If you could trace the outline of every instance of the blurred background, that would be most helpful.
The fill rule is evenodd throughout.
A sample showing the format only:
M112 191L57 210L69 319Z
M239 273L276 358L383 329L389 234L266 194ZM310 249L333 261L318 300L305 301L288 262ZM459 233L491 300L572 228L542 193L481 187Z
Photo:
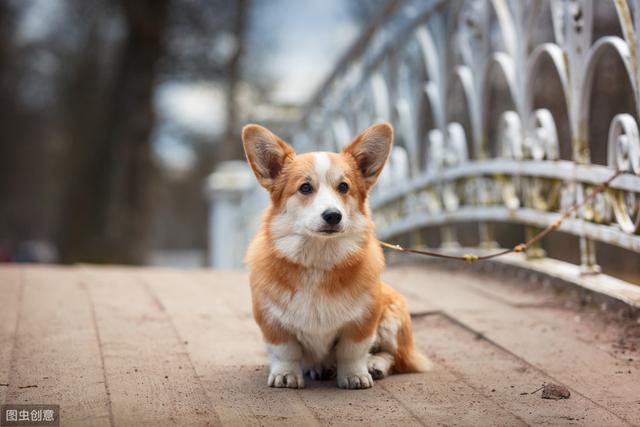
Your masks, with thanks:
M355 41L363 26L380 7L383 1L297 0L1 0L0 9L0 262L27 262L161 264L193 266L206 265L208 198L205 181L219 162L243 158L239 131L246 122L260 122L286 137L288 126L300 117L301 109L334 67L341 54Z
M244 165L230 161L244 161L239 131L245 123L259 122L291 142L293 129L305 120L338 69L377 44L367 45L368 36L396 8L401 19L391 20L382 38L423 5L420 1L378 0L232 0L0 0L0 251L0 262L105 263L194 267L210 265L227 268L240 267L243 254L267 195L257 187L250 204L230 198L229 186L258 187ZM637 114L633 93L625 79L625 65L611 52L605 52L594 78L590 110L598 111L588 127L592 164L607 164L606 143L611 118L622 112ZM542 62L534 83L534 105L549 108L556 120L561 159L572 159L566 106L551 61ZM599 243L599 260L605 272L639 284L638 254ZM622 36L613 2L594 1L593 41L605 35ZM578 238L558 232L545 239L544 246L550 256L579 264ZM496 77L490 97L488 118L513 108L506 81ZM532 30L535 44L554 40L549 1L545 2ZM525 226L497 222L495 241L509 247L525 239ZM449 115L468 128L465 105L458 92L450 92ZM464 247L478 245L477 223L455 225ZM434 248L441 245L439 230L426 228L423 241ZM487 125L488 138L495 143L499 121L491 119ZM214 216L240 219L242 234ZM453 14L462 3L451 2L441 13ZM425 117L419 131L426 133L435 126ZM496 39L497 26L491 30L491 39Z

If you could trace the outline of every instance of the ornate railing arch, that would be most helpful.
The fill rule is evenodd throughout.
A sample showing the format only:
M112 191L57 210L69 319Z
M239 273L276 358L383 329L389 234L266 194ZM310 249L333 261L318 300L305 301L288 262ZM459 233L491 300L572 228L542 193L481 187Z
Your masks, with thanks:
M640 100L638 56L640 52L640 1L603 0L596 6L593 0L496 0L394 1L385 9L389 14L369 28L308 105L294 139L301 149L340 149L360 129L375 121L391 121L396 129L396 145L371 202L380 238L391 239L430 226L441 226L443 245L456 246L452 223L477 222L482 246L494 245L490 223L512 222L525 225L530 233L551 223L562 209L579 202L597 185L616 171L624 172L578 216L564 223L561 230L580 238L580 268L583 273L598 273L594 242L603 242L640 254L640 142L638 123ZM593 112L594 80L604 57L621 61L623 73L618 77L628 96L633 96L635 108L606 118ZM607 164L591 164L589 144L606 144ZM589 141L591 126L608 122L608 141ZM611 34L596 34L593 23L614 17L618 28ZM535 89L544 81L559 92L545 98ZM534 249L529 256L541 254Z

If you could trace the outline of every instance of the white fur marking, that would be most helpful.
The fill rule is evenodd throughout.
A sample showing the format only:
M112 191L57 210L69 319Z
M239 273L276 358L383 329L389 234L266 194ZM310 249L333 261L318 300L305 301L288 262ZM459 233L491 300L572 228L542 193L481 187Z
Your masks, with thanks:
M322 152L313 153L314 159L314 165L317 175L320 180L325 180L328 172L331 166L331 161L328 153Z
M375 334L359 342L357 342L345 338L341 338L336 348L337 372L337 381L338 387L354 389L363 388L370 388L373 384L373 380L368 370L368 365L369 351L374 340Z
M371 295L367 294L355 296L345 292L330 297L320 285L326 278L327 272L319 269L306 269L301 275L298 289L287 301L264 301L265 312L270 320L278 322L286 329L293 332L304 349L304 358L316 363L322 362L329 352L341 328L347 323L357 321L365 316L372 301Z
M392 311L387 308L379 324L377 332L376 342L374 346L378 348L379 350L393 354L395 354L397 350L397 337L399 329L401 325L400 319L395 316Z
M317 269L308 269L301 274L299 287L284 306L274 301L267 301L265 305L266 313L271 319L276 320L286 328L299 334L310 335L309 341L313 341L319 335L331 334L335 337L338 332L346 323L355 321L365 316L372 301L370 295L352 296L346 292L332 296L326 295L326 291L319 286L325 279L327 272Z
M299 343L295 340L291 340L284 344L276 345L268 344L267 347L270 367L270 371L268 379L268 385L273 387L304 388L304 382L302 370L300 364L302 356L302 349Z

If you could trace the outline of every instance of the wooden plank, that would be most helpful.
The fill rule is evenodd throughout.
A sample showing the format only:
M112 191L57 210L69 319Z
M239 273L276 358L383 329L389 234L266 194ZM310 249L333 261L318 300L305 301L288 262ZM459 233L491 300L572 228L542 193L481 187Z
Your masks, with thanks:
M436 364L433 370L425 374L392 375L379 383L382 387L399 400L427 425L442 425L507 426L526 425L521 419L507 411L440 365Z
M414 320L416 343L435 361L445 367L484 396L530 425L565 425L571 421L584 425L621 425L621 420L583 396L574 392L570 399L556 402L542 399L540 391L530 394L544 383L553 382L552 378L524 361L483 339L479 339L473 332L466 330L443 315L435 315L418 318ZM447 399L455 396L458 401L459 393L447 393Z
M314 381L301 397L324 424L348 426L356 424L386 426L425 425L482 425L483 419L486 424L496 425L523 425L518 419L470 387L437 364L431 372L420 374L396 375L376 381L373 388L361 391L343 390L336 390L333 382L320 384ZM450 398L454 392L456 399Z
M424 313L434 311L439 309L439 307L420 295L420 283L415 281L415 276L411 274L411 270L404 268L391 267L384 271L382 278L384 282L401 291L406 300L411 313ZM414 286L403 286L408 280L413 280L412 285ZM423 277L424 280L429 280L428 277Z
M217 272L213 273L191 272L169 269L155 269L151 270L138 270L139 278L149 286L170 315L182 340L187 343L187 347L195 364L202 366L205 370L216 366L245 364L250 365L261 365L266 359L266 353L259 329L252 318L249 288L246 274L239 272Z
M322 425L347 426L359 425L382 426L415 426L426 425L399 400L389 393L382 384L387 380L376 381L372 388L363 390L346 390L336 388L335 380L323 381L308 381L307 389L299 393L301 398L314 414Z
M0 268L0 294L2 297L2 305L0 308L0 402L6 402L6 396L8 391L12 357L18 323L19 308L21 303L21 295L23 287L22 273L22 269L17 266L2 265Z
M640 423L640 406L636 397L640 395L639 366L638 360L628 361L615 357L612 353L610 344L604 337L596 338L588 328L575 320L575 313L563 308L520 307L497 300L476 291L493 286L496 279L484 276L481 281L475 276L449 271L441 271L413 266L394 267L404 270L404 280L395 285L404 293L410 293L412 297L432 304L466 326L481 333L486 337L544 372L555 381L566 385L627 422ZM588 341L580 337L589 337ZM630 370L632 374L623 374Z
M83 273L94 309L104 361L104 369L112 407L114 425L211 425L219 423L207 395L192 366L184 344L177 335L170 318L164 308L135 273L135 269L84 268Z
M24 290L19 315L19 325L13 358L11 364L10 384L6 398L7 403L61 404L61 419L65 425L110 425L109 410L97 337L87 296L76 273L69 269L49 267L29 267L24 270Z
M300 396L307 390L277 389L268 387L266 383L267 368L263 366L245 365L234 366L227 365L217 367L203 374L202 380L211 396L211 403L215 407L222 425L229 426L313 426L319 424L313 413L306 406Z
M331 425L351 425L358 423L369 425L418 425L435 421L447 424L454 408L458 406L460 413L468 413L467 408L461 408L458 402L440 398L440 402L419 406L432 396L445 396L449 383L458 383L457 388L464 391L470 399L480 402L477 406L485 413L517 424L518 420L489 400L482 397L443 369L437 371L437 380L433 381L433 374L401 377L404 385L401 390L393 386L391 392L386 389L387 380L380 381L370 390L353 391L336 389L335 381L318 382L307 380L307 388L303 390L277 390L266 387L266 366L255 366L266 361L261 338L250 314L250 297L246 274L226 272L195 273L199 280L186 280L183 272L166 270L161 272L145 270L142 274L167 309L175 323L181 337L189 342L189 351L196 370L200 374L224 425L258 425L271 424L304 425L317 423ZM423 417L423 421L406 406L405 399L414 402L414 407ZM441 409L436 416L430 412L436 407ZM425 386L431 391L428 395L422 394ZM227 354L218 354L221 347ZM234 361L245 365L231 365Z
M189 273L176 270L163 269L159 270L140 270L140 276L154 292L171 317L182 341L188 343L186 347L196 372L207 391L220 420L223 425L266 425L276 424L289 425L312 424L316 421L294 390L274 390L266 386L266 375L262 366L266 361L266 354L260 333L252 318L247 275L239 272Z
M392 268L384 277L404 292L414 311L445 314L455 321L486 336L487 340L476 340L474 334L436 314L414 319L417 341L436 361L436 368L430 373L395 376L377 382L371 390L352 391L336 389L334 382L309 382L305 390L279 390L266 387L265 351L258 330L251 317L246 273L84 267L80 276L73 269L26 267L24 287L21 292L21 267L0 267L0 289L9 309L0 311L0 344L0 371L0 383L4 374L11 387L0 387L0 402L62 403L64 425L109 425L109 396L112 404L113 424L319 425L352 425L357 423L377 425L490 424L564 424L617 425L640 422L638 360L632 354L615 354L611 345L618 330L556 305L549 293L523 294L489 277L410 267ZM561 382L573 389L571 400L550 402L528 393L545 381Z
M456 277L464 273L449 267L439 268L433 265L420 266L414 263L391 265L383 274L383 279L392 286L396 284L403 292L408 301L411 313L420 313L438 310L438 306L420 294L422 286L429 291L436 280L440 286L455 286ZM540 287L532 286L528 283L524 286L514 287L512 283L507 283L497 280L492 280L490 286L482 286L486 278L491 281L492 273L480 272L473 272L473 278L480 286L474 287L471 291L487 298L493 299L513 306L526 307L542 306L552 304L558 300L552 292L539 292ZM418 278L415 273L415 268L424 269L424 274L420 274ZM521 280L528 280L526 277Z

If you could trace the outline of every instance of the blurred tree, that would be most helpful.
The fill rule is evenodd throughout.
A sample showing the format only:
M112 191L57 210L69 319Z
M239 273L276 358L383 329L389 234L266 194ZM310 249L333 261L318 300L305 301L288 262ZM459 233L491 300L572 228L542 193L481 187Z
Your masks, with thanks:
M26 45L15 36L19 28L17 18L25 8L25 2L3 1L0 5L0 124L2 131L2 141L0 141L0 245L15 248L17 239L23 240L41 238L50 228L55 219L43 209L51 200L48 195L54 193L51 180L41 180L42 175L50 170L47 159L56 141L55 135L44 139L45 128L50 122L42 107L47 99L47 88L40 77L44 74L43 70L49 65L46 57L40 56L37 47Z
M105 57L109 47L114 51L110 57L118 57L122 36L110 41L102 36L102 28L121 18L121 11L116 3L100 1L94 2L81 0L70 3L66 19L74 23L78 33L73 37L78 45L64 56L66 60L66 73L60 77L58 94L62 108L60 121L67 139L66 154L66 171L62 173L65 187L64 202L61 207L60 242L63 262L96 262L105 260L106 253L102 250L104 243L104 234L100 228L104 226L105 188L99 187L103 174L108 173L105 163L105 154L111 147L110 141L104 141L104 133L96 131L103 127L108 106L106 102L113 85L113 67L118 58L113 58L105 64Z
M253 64L252 72L247 73L247 41L245 36L250 15L250 0L140 0L0 0L0 121L4 138L0 146L0 246L16 247L27 239L51 240L60 248L63 262L100 262L143 263L148 260L149 248L206 248L207 202L203 194L203 182L218 161L242 156L238 131L247 114L248 99L263 96L269 83L263 70ZM214 135L196 134L185 128L175 133L174 138L194 152L195 164L186 172L176 176L152 155L151 147L166 122L156 125L154 95L167 83L193 87L203 83L221 89L225 126ZM252 44L254 57L263 54L266 35Z
M233 52L228 63L227 71L226 106L227 111L225 135L223 140L221 160L239 159L243 157L243 150L238 138L240 131L240 125L238 121L238 114L239 106L237 98L239 85L241 81L242 64L241 64L246 48L247 23L249 6L250 0L237 0L233 31L234 35L234 39Z
M63 250L64 262L79 261L129 263L143 263L146 259L149 240L149 219L150 211L149 188L151 173L150 135L154 125L152 98L156 74L156 65L163 52L165 29L169 0L141 0L134 2L121 0L125 18L126 34L113 82L103 100L104 114L92 130L78 129L80 140L93 139L93 144L85 144L71 178L69 193L71 200L65 207L63 234ZM79 72L83 75L90 74L94 64L90 36L87 47L88 57ZM83 84L82 76L78 76L73 80Z
M10 75L13 52L12 38L14 18L14 11L7 2L0 2L0 119L2 123L12 123L12 113L16 110L14 86ZM4 234L8 233L7 224L9 220L7 205L10 199L10 183L12 180L12 165L13 154L16 144L4 142L0 144L0 201L2 201L0 209L0 233ZM3 129L3 138L9 139L13 136L9 133L11 129Z

